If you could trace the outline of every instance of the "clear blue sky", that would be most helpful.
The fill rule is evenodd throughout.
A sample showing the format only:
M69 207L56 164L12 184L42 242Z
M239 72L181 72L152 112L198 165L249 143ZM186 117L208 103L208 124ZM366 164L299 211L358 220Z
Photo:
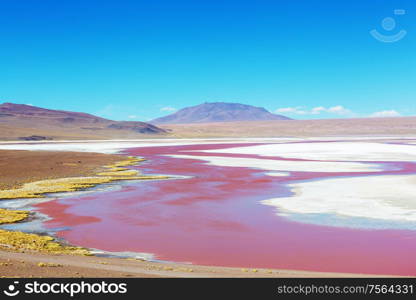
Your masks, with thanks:
M206 102L220 101L244 103L264 107L271 111L279 110L289 116L297 118L322 118L377 115L416 115L416 0L365 0L331 1L327 0L247 1L207 1L153 1L43 0L0 0L0 101L30 104L47 108L89 112L113 119L147 120L167 114L171 110ZM408 35L396 43L383 43L368 33L375 28L382 34L391 36L405 29ZM387 17L394 18L397 27L384 29L381 22ZM394 15L394 9L406 9L405 14Z

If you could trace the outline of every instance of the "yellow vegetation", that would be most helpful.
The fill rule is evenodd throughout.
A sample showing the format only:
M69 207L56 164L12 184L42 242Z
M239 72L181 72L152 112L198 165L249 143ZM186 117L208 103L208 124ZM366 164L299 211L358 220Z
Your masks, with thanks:
M24 184L20 189L0 190L0 199L32 198L42 198L46 193L69 192L76 191L87 188L93 187L99 184L107 183L119 180L138 180L161 179L167 179L167 176L141 176L138 171L125 168L123 167L131 165L144 160L133 157L128 157L127 159L105 167L109 171L97 173L95 177L78 177L54 179L38 181Z
M77 247L67 246L62 245L55 241L53 237L47 236L41 236L39 235L20 232L15 232L3 230L0 229L0 246L22 251L28 250L37 251L54 254L70 254L85 255L89 253L87 249Z
M34 234L19 232L15 232L3 230L0 229L0 247L16 250L24 251L25 250L33 250L50 253L57 253L76 254L87 255L89 251L83 248L64 246L54 241L54 238L47 236L41 236ZM29 215L29 211L11 210L0 209L0 224L12 223L24 220Z
M139 162L145 161L145 159L141 159L136 157L130 156L125 160L121 161L115 163L111 165L105 166L111 169L119 167L124 167L133 165Z
M132 170L127 170L125 171L112 171L97 173L97 175L102 176L134 176L138 175L138 171Z
M29 213L28 211L12 210L0 209L0 224L13 223L18 222L23 220L27 217Z

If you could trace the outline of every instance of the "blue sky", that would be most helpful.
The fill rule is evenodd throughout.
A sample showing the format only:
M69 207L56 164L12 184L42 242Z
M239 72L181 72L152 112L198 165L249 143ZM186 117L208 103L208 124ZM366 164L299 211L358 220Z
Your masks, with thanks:
M82 111L117 120L148 120L187 106L216 101L237 102L259 106L299 119L312 118L361 117L375 115L416 115L416 0L360 0L338 1L321 0L253 1L173 1L116 1L74 0L68 1L0 0L0 101L28 104L49 108ZM369 33L374 29L385 36L394 36L404 29L407 35L395 43L383 43ZM397 21L393 29L392 19Z

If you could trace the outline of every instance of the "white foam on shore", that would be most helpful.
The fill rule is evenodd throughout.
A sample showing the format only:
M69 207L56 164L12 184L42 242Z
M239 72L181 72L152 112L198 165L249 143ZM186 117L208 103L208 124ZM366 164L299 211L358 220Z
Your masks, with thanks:
M278 215L288 215L288 213L303 214L332 214L340 216L355 217L393 221L397 221L416 222L416 175L384 175L382 176L371 176L347 178L340 178L328 179L306 182L293 183L288 185L295 195L291 196L271 199L262 201L263 204L274 206Z
M26 150L49 151L64 151L87 152L91 152L111 154L117 153L124 149L130 148L143 147L171 146L178 145L185 145L190 144L185 142L173 143L175 142L165 143L135 142L122 142L112 141L110 142L91 142L69 143L50 143L28 144L4 144L0 145L0 149L7 150Z
M382 166L378 164L374 164L353 162L332 162L310 161L299 161L277 160L250 158L226 157L203 156L183 155L168 155L177 158L202 160L207 162L212 165L228 167L244 167L272 171L289 171L312 172L377 172L382 171Z
M312 142L310 143L295 143L283 144L257 145L245 147L238 147L226 149L212 150L206 150L200 152L221 153L246 154L255 154L263 156L276 156L288 158L315 160L357 161L416 161L416 147L412 145L391 144L375 142L326 142L320 143Z

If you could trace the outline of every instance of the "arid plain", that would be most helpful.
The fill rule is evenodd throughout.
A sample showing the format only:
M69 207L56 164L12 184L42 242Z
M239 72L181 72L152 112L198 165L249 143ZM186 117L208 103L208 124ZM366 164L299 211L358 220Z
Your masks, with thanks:
M415 267L408 263L415 249L414 233L415 209L412 201L416 170L416 117L347 119L243 121L179 124L156 124L114 121L82 113L59 111L9 103L1 104L0 133L0 218L1 270L3 276L56 276L221 277L414 276ZM262 109L233 104L213 103L185 109L182 115L194 117L196 108L202 116L212 114L212 106L231 109L229 116L237 117L236 109L242 109L243 115L254 110L267 117L279 118Z

